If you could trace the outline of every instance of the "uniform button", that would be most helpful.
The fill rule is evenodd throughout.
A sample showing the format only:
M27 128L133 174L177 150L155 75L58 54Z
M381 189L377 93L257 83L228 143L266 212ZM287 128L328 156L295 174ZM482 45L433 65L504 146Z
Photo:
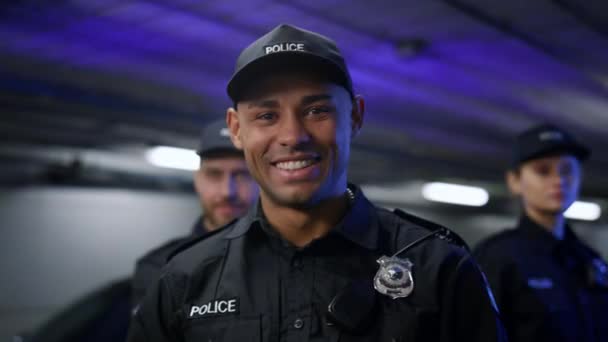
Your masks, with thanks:
M295 258L293 261L293 266L298 269L302 268L302 265L303 263L301 258Z
M304 321L302 319L298 318L294 321L293 325L295 329L301 329L304 325Z

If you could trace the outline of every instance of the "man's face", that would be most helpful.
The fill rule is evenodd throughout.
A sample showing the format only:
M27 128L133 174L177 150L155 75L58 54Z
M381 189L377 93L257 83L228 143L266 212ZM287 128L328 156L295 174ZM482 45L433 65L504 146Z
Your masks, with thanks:
M550 214L556 214L563 213L577 198L580 184L581 174L580 163L573 155L565 155L552 156L530 160L522 164L518 172L510 171L509 178L509 186L513 193L520 195L523 201L524 207L537 211Z
M258 186L248 172L245 161L242 157L234 156L222 157L203 159L199 169L195 174L195 187L199 197L204 214L204 221L206 228L212 230L222 226L234 219L243 215L253 203L256 199L258 194Z
M261 198L280 206L295 207L305 207L317 204L320 200L342 195L346 189L347 171L351 139L361 127L363 112L363 101L357 98L354 102L343 87L326 82L310 74L290 74L271 76L260 82L248 95L245 100L239 102L237 109L229 109L227 115L228 123L235 146L243 150L250 171L262 189Z

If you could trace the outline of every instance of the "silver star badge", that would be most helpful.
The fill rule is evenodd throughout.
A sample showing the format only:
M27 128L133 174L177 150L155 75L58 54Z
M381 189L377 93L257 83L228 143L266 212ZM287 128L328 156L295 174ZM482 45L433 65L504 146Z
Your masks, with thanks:
M413 263L408 259L403 259L396 257L391 257L383 256L377 260L380 267L374 278L374 288L380 293L388 296L393 299L406 297L410 295L414 288L414 283L412 275L412 271Z

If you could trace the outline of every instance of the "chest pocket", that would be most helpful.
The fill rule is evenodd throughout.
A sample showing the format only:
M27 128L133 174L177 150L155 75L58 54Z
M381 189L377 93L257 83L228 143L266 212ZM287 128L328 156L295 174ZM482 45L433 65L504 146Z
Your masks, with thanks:
M390 305L390 307L383 307L381 312L378 312L375 322L365 334L358 336L354 336L342 333L339 339L340 342L361 342L365 341L390 342L429 341L434 341L439 339L439 316L437 310L429 308L417 307L410 305Z
M547 286L535 287L529 286L523 289L515 299L514 311L517 313L541 313L546 314L557 313L573 307L566 292L559 284L552 280L551 281L551 286Z
M564 289L555 285L550 288L527 288L514 298L512 311L511 324L515 327L519 327L511 333L515 340L562 340L573 341L577 339L577 334L581 328L579 325L580 317L576 309L576 304L571 301Z
M262 321L260 315L252 315L250 316L233 316L219 317L195 319L187 322L185 330L185 342L222 342L227 341L262 342Z

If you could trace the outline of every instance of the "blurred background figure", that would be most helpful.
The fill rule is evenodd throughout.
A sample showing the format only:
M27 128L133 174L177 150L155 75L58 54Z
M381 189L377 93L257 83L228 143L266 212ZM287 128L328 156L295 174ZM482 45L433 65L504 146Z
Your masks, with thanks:
M588 158L590 151L566 132L552 125L542 124L531 128L520 134L514 147L512 167L506 174L507 183L512 193L519 197L522 213L516 229L508 230L490 237L478 246L475 253L482 268L487 276L495 296L511 341L605 341L608 337L608 267L599 254L582 242L572 230L564 217L564 213L577 199L582 178L582 162Z
M194 173L194 186L199 199L203 215L197 219L188 235L167 242L138 259L133 277L125 278L105 286L86 295L59 312L41 326L29 337L24 337L25 341L42 342L85 342L122 341L126 339L130 316L145 294L147 288L160 276L160 272L173 250L181 245L215 230L244 214L257 197L258 191L257 185L247 170L243 153L235 148L230 140L225 121L221 119L211 123L203 129L199 146L196 152L200 158L199 167Z
M250 175L245 162L243 152L235 148L231 142L225 119L221 119L210 124L204 128L197 153L200 158L200 166L194 173L194 183L199 199L203 215L196 221L189 235L172 240L149 252L138 260L136 265L133 282L133 303L135 309L143 298L147 288L157 280L165 263L175 249L191 240L196 239L223 226L244 214L258 197L258 186Z

